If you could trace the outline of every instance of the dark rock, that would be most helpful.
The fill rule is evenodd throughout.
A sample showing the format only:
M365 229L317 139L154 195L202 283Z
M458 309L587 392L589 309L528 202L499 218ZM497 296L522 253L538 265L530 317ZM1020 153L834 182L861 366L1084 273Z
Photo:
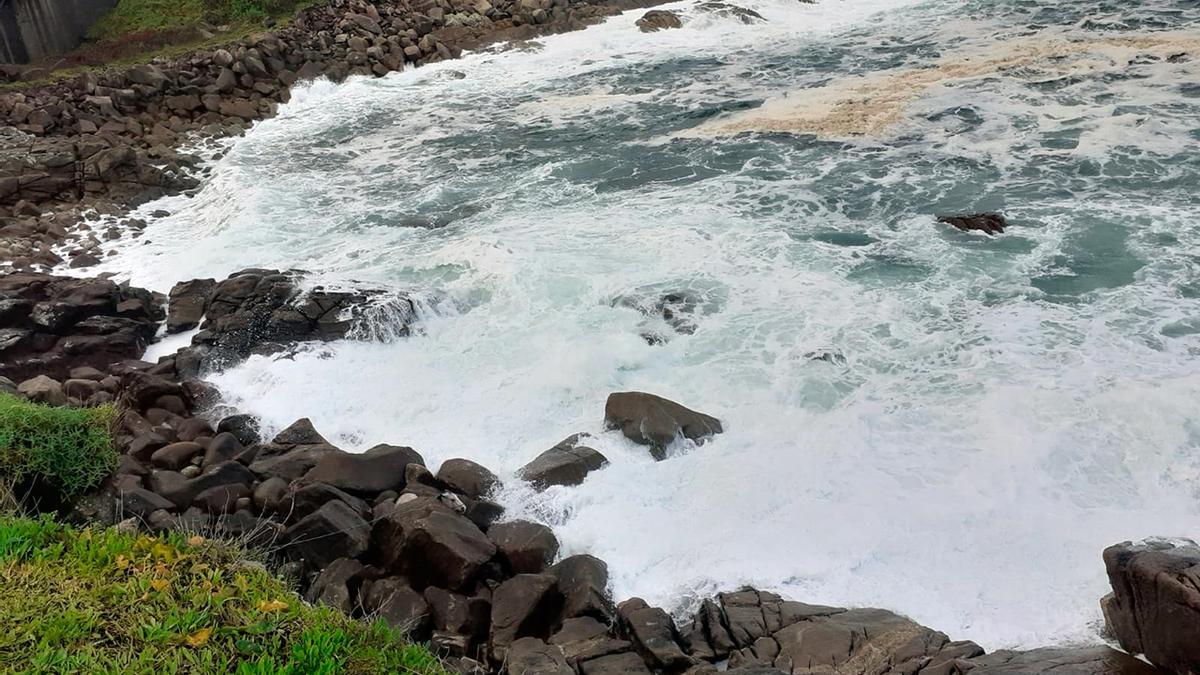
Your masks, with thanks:
M171 443L174 438L173 432L169 435L160 430L155 430L138 435L128 444L126 452L131 456L143 461L149 461L154 452Z
M423 465L424 459L411 448L386 445L378 445L361 454L335 453L324 457L303 477L308 481L322 481L345 491L357 494L374 494L388 490L400 490L404 488L406 467L410 464Z
M430 619L430 611L428 603L421 594L409 586L405 585L393 590L382 600L376 614L390 625L408 633L412 639L420 641L428 639Z
M217 282L213 279L197 279L176 284L169 293L166 328L168 334L182 332L199 326L203 318L208 305L208 300Z
M301 419L294 423L275 437L270 443L258 446L250 470L264 478L279 477L289 481L297 480L303 476L327 456L342 453L317 433L308 419Z
M417 498L396 506L391 514L376 524L373 537L383 565L397 572L409 575L419 585L433 585L454 590L462 588L474 579L481 566L488 562L496 552L495 545L469 520L450 511L436 500L428 498Z
M728 18L736 19L747 25L766 22L765 18L754 10L714 0L710 0L697 4L695 9L703 13Z
M610 636L608 627L591 617L577 617L564 620L561 629L550 638L549 643L560 647L569 664L574 665L581 661L585 661L608 655L632 651L634 646L628 641L616 639Z
M568 557L551 567L548 573L556 578L559 590L564 599L563 618L590 616L606 623L611 623L614 616L614 608L607 591L608 579L608 570L605 562L591 555L584 554Z
M288 482L282 478L274 477L260 483L255 489L253 495L253 501L256 507L265 515L276 514L280 513L285 495L288 489Z
M490 526L487 537L496 545L499 556L513 574L530 573L541 573L552 562L559 549L559 543L549 527L528 521L511 521Z
M185 508L190 505L197 495L210 488L223 485L240 484L250 485L254 480L254 475L239 463L230 461L219 464L195 478L187 479L178 473L170 471L155 472L150 478L150 488L173 503L180 508Z
M938 222L948 224L962 231L980 231L990 235L1003 233L1008 223L1003 215L995 213L977 213L968 215L942 215L937 217Z
M470 597L432 586L426 588L423 594L430 608L434 630L466 636L473 642L486 637L490 619L491 605L488 599L481 597Z
M621 653L601 657L586 661L582 661L579 665L580 675L651 675L651 671L646 666L641 657L634 653Z
M558 591L554 577L548 575L520 574L504 582L494 591L492 599L491 632L489 642L490 655L494 661L503 662L510 646L516 639L523 637L548 638L557 623L562 608L562 597Z
M694 661L684 653L676 638L677 633L674 623L669 614L660 608L647 606L645 602L639 598L634 598L619 604L618 610L622 623L637 649L642 655L648 664L654 668L674 671L687 669Z
M978 675L1155 675L1163 672L1133 657L1104 646L1079 648L1046 648L1022 652L1000 651L964 662L960 660L957 664L962 671L944 671L950 673L963 672Z
M224 461L235 459L245 448L234 435L228 432L223 432L218 434L207 443L201 467L206 468Z
M363 571L363 565L356 560L349 558L339 558L321 571L307 591L305 597L311 603L330 606L346 614L350 614L354 607L352 590L349 584Z
M236 505L239 499L249 497L252 493L250 486L242 483L215 486L204 490L193 499L192 505L203 510L207 513L215 515L230 513L236 511Z
M177 471L190 464L192 459L204 453L204 448L195 442L186 441L171 444L161 448L153 453L150 458L152 464L157 467Z
M518 471L518 475L524 480L531 482L537 490L543 490L553 485L571 486L581 484L590 472L601 468L608 463L607 458L597 451L580 443L586 436L579 433L568 438L541 454Z
M182 441L193 441L198 438L205 437L211 438L215 433L207 421L201 418L196 417L185 419L177 424L176 428L178 436Z
M1200 673L1200 548L1193 543L1175 543L1153 541L1136 545L1129 542L1110 547L1104 551L1104 560L1113 592L1104 598L1101 604L1109 630L1127 652L1144 654L1149 661L1164 669L1180 673Z
M248 511L241 510L218 516L213 519L212 530L213 536L221 539L237 541L243 546L265 548L273 550L283 535L283 529L280 524L270 520L260 518Z
M134 488L120 492L120 506L123 517L133 516L146 521L155 510L170 510L175 508L174 504L162 497L148 490L140 488Z
M279 504L280 514L290 522L300 520L315 512L328 502L336 500L346 504L364 519L370 517L371 509L364 501L356 497L325 483L301 481L289 486Z
M488 469L470 460L458 458L445 460L437 472L436 479L450 489L465 495L473 499L477 499L486 495L493 489L499 485L499 479Z
M254 445L260 441L258 420L250 414L235 414L222 419L219 423L216 432L221 433L230 433L244 446Z
M63 406L67 404L68 398L61 383L45 375L39 375L19 383L17 389L19 394L31 401L52 406Z
M721 421L655 395L638 392L613 393L608 397L605 410L605 423L608 428L621 430L626 437L637 443L650 446L656 459L664 459L665 449L679 438L686 438L700 443L712 435L722 432Z
M575 671L569 666L561 649L557 646L549 645L540 639L529 637L516 640L510 645L506 667L508 672L514 675L575 675Z
M367 550L370 538L370 525L348 505L341 501L335 500L326 503L319 509L286 530L283 537L287 553L294 559L303 560L310 569L322 569L340 557L357 557Z
M653 32L662 30L682 27L682 22L679 16L673 12L664 10L650 10L635 22L641 32Z

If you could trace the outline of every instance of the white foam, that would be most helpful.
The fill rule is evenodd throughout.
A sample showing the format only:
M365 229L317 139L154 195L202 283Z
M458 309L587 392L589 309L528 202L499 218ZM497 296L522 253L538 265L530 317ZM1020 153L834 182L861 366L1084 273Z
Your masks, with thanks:
M1200 391L1195 337L1164 341L1159 328L1200 312L1177 293L1200 237L1193 210L1172 192L1089 195L1083 202L1041 185L1061 176L1021 173L1042 156L1028 149L1030 116L1052 128L1059 103L1005 82L981 93L982 126L968 134L912 116L917 136L908 147L858 143L830 149L746 139L685 146L643 129L667 104L702 111L716 102L757 99L774 80L811 81L820 73L767 74L813 40L873 42L874 30L926 37L944 6L912 15L875 15L914 2L750 2L770 23L690 22L679 30L640 34L630 13L584 32L546 38L538 51L486 53L385 78L301 87L277 118L260 123L218 163L215 177L194 199L175 198L171 216L150 222L146 239L100 268L163 291L178 279L221 275L245 267L306 267L315 280L417 289L423 300L421 334L401 341L323 344L282 359L258 357L214 379L234 404L260 414L270 430L307 415L330 440L356 450L381 442L412 444L434 465L464 455L505 473L512 487L500 497L512 513L553 522L567 552L590 551L609 561L617 594L663 603L749 581L810 602L892 607L952 635L996 647L1093 640L1106 581L1099 553L1106 544L1153 535L1194 537L1200 472L1193 403ZM647 389L722 418L726 434L661 462L602 427L603 402L609 391ZM904 200L943 200L963 174L930 170L927 158L991 163L997 192L1035 190L1039 199L1007 204L1017 226L1004 239L970 239L948 232ZM1130 223L1129 248L1148 263L1121 286L1069 304L1045 301L1029 280L1063 268L1075 242L1095 223ZM613 464L578 487L534 495L511 480L511 472L567 435L588 430ZM647 287L702 290L718 307L696 317L698 331L652 348L638 334L648 328L667 330L612 299ZM1192 113L1163 114L1158 131L1130 125L1089 99L1079 109L1103 159L1142 145L1164 151ZM637 162L609 152L677 159L681 171L638 185ZM442 230L401 227L402 217L443 213L470 206ZM862 248L820 243L811 237L832 230L870 235ZM863 171L861 203L846 204L845 167ZM660 67L668 74L653 86L629 86L624 79ZM576 146L546 146L544 133L578 133ZM670 79L687 61L712 55L718 62ZM931 113L953 96L936 90L917 109ZM844 354L845 365L812 360L812 352ZM627 127L624 137L596 139L591 131ZM1114 94L1137 97L1140 84L1116 84ZM595 164L585 181L570 178L586 160ZM1181 244L1165 249L1153 237L1170 233ZM711 179L690 179L714 165Z

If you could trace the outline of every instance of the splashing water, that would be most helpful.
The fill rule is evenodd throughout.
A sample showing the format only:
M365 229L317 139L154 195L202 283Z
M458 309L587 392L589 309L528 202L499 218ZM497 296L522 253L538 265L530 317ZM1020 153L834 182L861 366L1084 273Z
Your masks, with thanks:
M552 523L567 552L589 551L609 561L617 594L664 603L748 582L815 603L884 606L987 648L1093 641L1106 582L1099 552L1110 543L1153 535L1196 535L1200 472L1196 402L1200 392L1200 220L1200 93L1195 3L842 0L752 0L768 23L748 26L682 4L684 28L641 35L631 13L584 32L546 38L536 49L482 54L381 79L312 84L233 147L200 193L147 205L174 214L151 222L142 245L125 248L102 269L164 291L178 280L267 265L310 269L313 283L370 285L418 294L421 334L323 345L280 360L258 357L213 379L233 404L259 414L272 429L307 415L330 440L356 450L384 441L416 446L431 464L462 455L511 475L501 499L514 514ZM680 448L663 463L602 427L603 402L609 391L649 390L721 418L728 432L704 446ZM533 494L510 473L556 442L589 430L613 464L576 488ZM824 104L832 90L888 123L832 127L747 124ZM676 292L703 298L688 336L615 300ZM934 223L934 213L1003 210L1013 226L997 238L967 235ZM639 335L649 330L671 338L654 347Z

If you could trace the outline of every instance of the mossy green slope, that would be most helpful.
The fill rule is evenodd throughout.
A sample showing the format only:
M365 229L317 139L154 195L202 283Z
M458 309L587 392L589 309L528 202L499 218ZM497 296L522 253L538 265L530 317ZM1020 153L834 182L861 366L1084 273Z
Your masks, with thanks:
M229 545L176 535L157 537L106 530L74 529L46 519L0 517L0 654L0 673L223 673L266 674L405 673L445 675L437 658L382 622L362 623L329 608L309 606L262 566L245 559L245 553Z

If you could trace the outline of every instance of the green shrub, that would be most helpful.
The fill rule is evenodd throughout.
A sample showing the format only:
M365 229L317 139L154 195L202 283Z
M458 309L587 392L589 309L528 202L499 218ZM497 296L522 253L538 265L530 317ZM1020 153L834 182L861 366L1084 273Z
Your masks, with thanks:
M5 589L0 595L0 673L236 673L247 675L366 673L409 673L419 675L447 675L437 658L382 622L363 624L329 608L309 606L259 564L246 560L244 552L227 545L179 535L153 537L108 530L72 529L48 519L0 518L0 573Z
M112 443L112 428L116 409L110 406L90 408L60 408L33 403L12 395L0 394L0 488L11 489L22 481L35 480L56 490L62 498L73 498L103 480L115 467L118 457Z

